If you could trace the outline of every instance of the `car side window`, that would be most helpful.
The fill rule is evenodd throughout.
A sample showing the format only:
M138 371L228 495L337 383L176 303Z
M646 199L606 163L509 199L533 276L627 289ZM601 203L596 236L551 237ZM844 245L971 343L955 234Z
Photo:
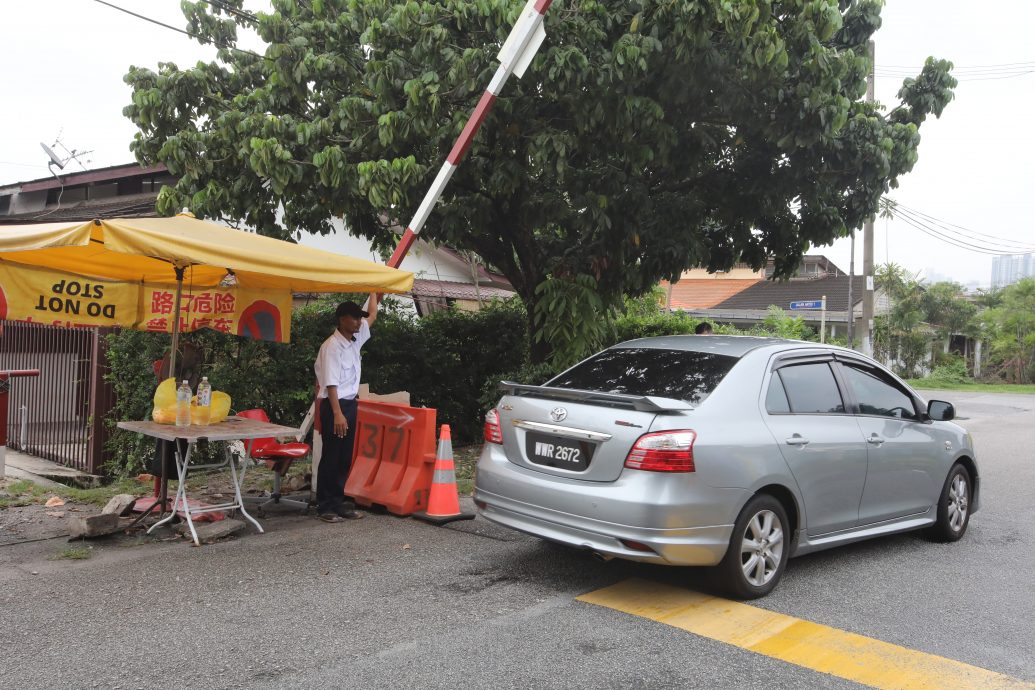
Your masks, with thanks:
M835 379L828 362L813 362L782 367L776 373L781 380L791 412L797 414L816 414L845 413L845 406Z
M878 371L845 363L842 369L859 405L860 414L912 420L919 420L912 397L882 377Z
M790 413L790 406L782 382L778 373L774 372L771 378L766 397L766 409L771 414L785 414Z

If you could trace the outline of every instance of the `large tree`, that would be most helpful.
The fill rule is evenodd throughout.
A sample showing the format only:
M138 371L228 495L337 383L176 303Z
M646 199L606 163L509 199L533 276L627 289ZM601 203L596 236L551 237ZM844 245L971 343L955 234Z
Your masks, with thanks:
M599 320L580 311L616 304L622 294L638 294L694 265L721 271L740 261L759 268L772 255L779 275L791 275L805 250L844 235L877 210L879 198L917 161L918 128L929 114L939 115L956 86L947 62L930 59L916 79L908 79L889 109L864 101L868 40L880 24L878 0L612 0L555 0L546 18L547 40L522 80L511 79L426 225L424 236L476 253L505 274L527 305L533 333L550 324L558 338L567 330L592 340ZM140 129L132 148L141 162L163 162L181 181L160 195L159 210L167 214L187 205L198 215L242 220L264 234L327 233L331 217L344 217L350 231L388 249L397 239L391 227L407 223L496 68L495 55L523 5L523 0L272 0L273 12L250 14L239 0L183 3L190 33L221 47L217 61L185 69L163 62L156 71L132 66L126 77L134 92L125 113ZM267 45L262 56L235 49L240 26L254 28ZM538 342L537 360L548 354L548 343Z

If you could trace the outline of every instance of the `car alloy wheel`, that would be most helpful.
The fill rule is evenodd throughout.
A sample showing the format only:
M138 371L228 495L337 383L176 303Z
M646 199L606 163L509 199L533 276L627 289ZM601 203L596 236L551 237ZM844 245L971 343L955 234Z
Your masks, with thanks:
M936 520L933 526L927 530L927 537L936 542L954 542L963 537L969 523L972 497L974 491L970 472L962 463L955 463L949 471L938 502Z
M784 533L783 526L779 518L773 511L764 510L757 513L748 523L747 528L741 543L741 561L745 579L754 586L761 587L767 584L779 571L784 545Z
M947 509L949 527L955 532L959 532L966 523L968 512L969 483L965 475L961 472L952 477L950 482Z
M753 497L742 509L735 523L729 547L723 559L715 568L713 572L716 584L732 596L744 599L752 599L766 595L776 586L783 572L790 552L789 533L790 525L783 505L772 495L760 494Z

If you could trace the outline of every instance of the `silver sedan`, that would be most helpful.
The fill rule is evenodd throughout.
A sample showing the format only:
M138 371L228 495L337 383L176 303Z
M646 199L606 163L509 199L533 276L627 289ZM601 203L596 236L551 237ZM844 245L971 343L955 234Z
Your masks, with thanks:
M753 336L660 336L625 342L594 355L539 387L503 382L504 397L485 417L485 445L477 467L475 500L483 517L507 527L611 558L684 566L712 566L717 584L735 597L761 597L775 587L790 557L877 536L918 529L939 541L958 541L978 507L979 474L970 434L952 422L954 407L945 401L925 401L883 366L849 349Z

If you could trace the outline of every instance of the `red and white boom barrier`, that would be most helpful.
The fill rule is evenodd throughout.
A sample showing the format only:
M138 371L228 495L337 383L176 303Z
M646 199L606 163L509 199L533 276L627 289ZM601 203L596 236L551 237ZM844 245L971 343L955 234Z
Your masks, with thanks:
M497 56L500 61L499 66L410 223L388 262L388 266L397 268L409 250L460 162L468 150L473 139L509 77L515 73L520 79L545 38L543 19L553 0L528 0L512 30Z

